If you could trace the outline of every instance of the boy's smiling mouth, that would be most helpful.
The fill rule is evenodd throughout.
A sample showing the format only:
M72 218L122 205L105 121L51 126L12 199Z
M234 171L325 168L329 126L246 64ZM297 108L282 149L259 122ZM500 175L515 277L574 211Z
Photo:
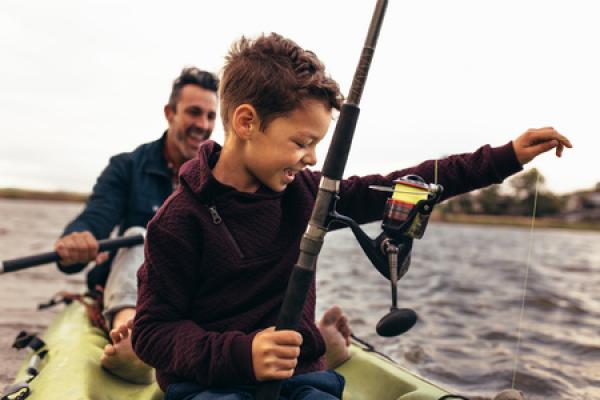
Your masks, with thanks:
M285 180L288 184L292 182L294 179L297 172L300 172L290 168L286 168L285 170L284 168L284 176Z

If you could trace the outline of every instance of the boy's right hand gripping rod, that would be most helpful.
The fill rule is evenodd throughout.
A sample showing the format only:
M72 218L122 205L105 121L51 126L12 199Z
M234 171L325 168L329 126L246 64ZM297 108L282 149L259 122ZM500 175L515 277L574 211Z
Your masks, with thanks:
M300 254L291 276L276 326L276 330L289 329L296 329L302 313L307 294L311 286L314 276L316 260L323 244L330 220L330 213L334 210L339 191L339 187L346 164L360 110L359 105L362 94L387 6L388 0L378 0L372 18L366 40L354 76L348 99L342 106L340 114L325 161L318 193L309 223L300 243ZM261 385L257 392L257 400L278 400L282 381L271 381Z

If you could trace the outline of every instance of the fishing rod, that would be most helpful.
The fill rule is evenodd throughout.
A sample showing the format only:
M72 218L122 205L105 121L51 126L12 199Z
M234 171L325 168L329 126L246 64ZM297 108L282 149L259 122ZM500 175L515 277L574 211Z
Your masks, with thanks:
M323 244L331 219L330 214L334 210L339 191L340 184L348 157L360 110L359 106L387 6L388 0L378 0L372 17L367 35L353 79L349 95L342 107L326 157L317 196L308 225L300 244L300 253L291 275L276 325L276 330L295 329L299 322L308 292L311 286L315 271L316 260ZM256 399L261 400L278 400L282 381L272 381L261 385L258 389Z
M0 275L4 273L12 272L40 265L60 261L61 259L57 252L53 251L24 257L0 261ZM115 250L126 247L131 247L143 244L144 242L144 235L132 235L111 239L101 240L98 242L99 246L98 252L109 251Z

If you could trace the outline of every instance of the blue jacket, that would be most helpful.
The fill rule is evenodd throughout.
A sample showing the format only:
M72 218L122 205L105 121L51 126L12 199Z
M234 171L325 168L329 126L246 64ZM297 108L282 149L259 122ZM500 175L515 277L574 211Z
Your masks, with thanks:
M145 227L166 198L172 193L172 177L163 154L166 137L166 132L161 138L155 141L141 145L131 152L123 153L111 157L108 165L99 176L83 211L64 229L63 236L72 232L89 231L99 240L108 238L117 226L119 235L129 228L135 226ZM112 254L108 261L95 267L88 273L87 281L89 289L94 289L96 285L104 286L109 272L112 259ZM58 266L60 270L66 273L75 273L80 271L84 268L85 264L66 267Z

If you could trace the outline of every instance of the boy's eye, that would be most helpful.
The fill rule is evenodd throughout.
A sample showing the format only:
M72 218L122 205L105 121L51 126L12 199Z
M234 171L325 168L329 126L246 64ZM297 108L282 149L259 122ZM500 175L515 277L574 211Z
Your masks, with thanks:
M305 144L297 141L294 141L295 144L300 148L305 148L306 146Z

